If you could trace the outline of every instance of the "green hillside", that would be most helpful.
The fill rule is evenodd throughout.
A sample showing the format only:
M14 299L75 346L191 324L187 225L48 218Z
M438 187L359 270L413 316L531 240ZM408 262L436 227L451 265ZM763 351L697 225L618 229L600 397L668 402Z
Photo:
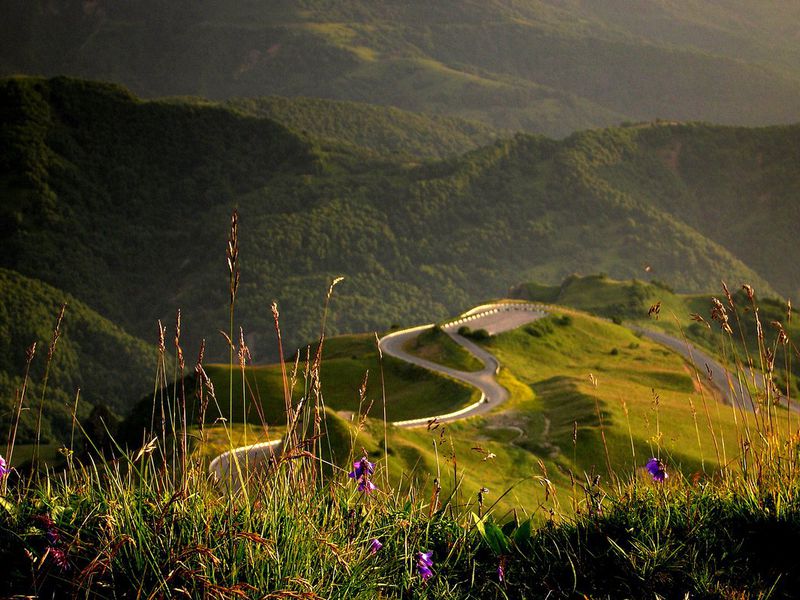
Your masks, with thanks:
M479 393L465 384L388 356L379 361L374 334L357 334L326 338L321 366L321 392L325 405L347 420L353 415L367 414L376 419L383 419L383 394L386 393L386 416L389 421L412 419L455 411L478 400ZM241 368L234 364L232 388L229 364L209 364L204 367L215 391L216 402L210 402L205 415L205 422L210 425L218 422L220 417L236 423L243 423L245 411L248 422L258 428L266 424L271 430L286 424L284 389L280 363L246 367L243 380ZM307 402L316 397L308 377L307 355L303 353L296 372L294 359L287 366L290 382L294 381L292 392L296 406L303 396ZM131 440L141 440L140 430L149 428L154 406L151 393L137 403L134 413L126 422L125 428L138 430ZM200 410L194 396L197 379L192 373L185 381L189 406L187 410L191 422L197 422ZM230 393L233 389L234 411L230 420ZM164 392L172 397L172 388Z
M578 134L562 142L521 135L443 162L410 163L369 156L350 143L340 147L296 134L270 120L199 102L142 102L119 87L63 79L14 78L0 83L3 128L0 140L0 228L4 234L0 264L63 289L144 340L152 337L157 318L170 324L178 307L184 311L184 347L193 355L201 337L207 337L209 359L226 357L224 340L214 332L228 329L228 276L224 256L230 212L235 205L240 213L241 282L236 311L257 363L275 359L270 303L278 300L287 351L317 338L325 293L333 276L346 276L334 293L328 323L328 333L371 330L451 316L489 296L501 296L520 279L556 283L571 272L604 270L618 279L641 275L645 261L653 266L653 274L682 290L711 289L719 279L750 282L765 293L773 293L772 280L758 276L744 261L654 204L644 183L628 191L628 177L613 177L609 165L625 164L624 146L638 128ZM727 139L730 129L685 125L674 129L713 138ZM705 169L723 179L730 167L723 160ZM779 143L796 128L773 130ZM655 132L674 128L654 125ZM757 252L774 253L772 245Z
M603 181L678 218L712 240L729 249L736 257L745 262L783 294L796 298L800 297L800 264L791 258L796 254L797 226L800 221L800 206L796 200L800 192L800 128L790 127L748 129L742 128L716 128L699 125L666 125L658 127L631 128L581 136L575 140L582 153L595 157L596 172Z
M660 282L648 283L639 280L619 281L603 276L570 276L559 286L548 286L532 283L521 284L512 290L512 296L519 298L573 307L620 322L664 331L679 339L685 338L714 355L733 372L737 371L748 372L748 359L752 359L754 367L761 370L758 329L753 316L753 305L746 292L738 286L730 286L731 299L727 298L721 285L716 292L699 294L679 294ZM754 298L761 324L764 347L775 355L775 382L783 393L787 389L786 365L794 375L789 381L791 397L798 395L797 380L800 371L794 346L778 343L779 334L778 323L791 341L800 338L800 326L793 311L785 301L759 293L756 288ZM727 313L727 322L731 330L729 336L722 331L720 322L712 318L713 301L715 297L721 301ZM654 305L658 305L658 313L648 314ZM692 318L696 314L704 320Z
M446 497L454 489L451 466L454 457L458 466L461 496L472 499L481 487L488 487L492 503L498 493L513 487L513 493L499 501L500 514L522 504L539 520L558 502L538 478L544 474L565 499L571 485L569 472L607 475L606 449L611 468L623 478L635 472L649 456L659 453L688 476L698 471L712 472L730 456L716 455L715 446L736 443L738 417L718 401L710 387L696 385L691 371L680 356L626 328L583 313L555 306L550 317L479 342L502 362L500 381L510 392L510 400L484 415L436 427L405 429L388 426L389 470L393 483L402 484L410 478L428 487L433 477L439 477ZM330 444L337 464L364 448L374 460L384 458L384 429L377 354L372 336L359 335L328 338L322 361L322 391L327 412L325 452ZM384 355L388 419L421 417L453 409L475 400L475 394L466 387ZM243 399L248 407L248 444L264 439L265 433L256 405L261 405L271 439L280 436L285 422L283 392L279 365L265 365L246 369L247 392L242 395L240 371L234 371L234 439L243 443L242 413ZM227 415L229 382L226 366L212 365L206 370L212 379L220 412L211 403L205 419L213 450L225 450L230 443L220 425L214 425L220 413ZM145 398L123 428L140 441L142 428L149 426L153 400ZM294 405L316 401L301 360L292 394ZM354 427L348 412L370 415L360 426ZM704 412L693 416L693 406L701 412L704 397L710 410L711 430ZM358 391L368 372L368 385L362 398ZM187 380L188 397L193 399L194 381ZM562 499L561 509L569 513L575 509ZM573 446L573 428L577 427L577 444Z
M4 426L10 426L14 419L16 390L21 390L27 362L26 351L36 342L17 440L21 445L34 441L48 355L53 333L62 303L67 303L60 329L60 333L49 369L48 385L42 408L42 443L68 441L72 423L72 412L78 387L80 389L79 416L84 419L94 406L103 405L118 414L126 414L137 400L152 387L157 361L155 343L147 344L131 336L72 296L34 279L30 279L0 268L0 409Z
M436 326L421 333L415 338L404 345L404 350L411 354L438 364L463 371L479 371L484 368L483 364L467 350L453 341L440 327Z
M797 9L785 3L748 3L737 0L709 3L688 0L666 3L615 0L558 2L442 1L434 3L349 0L333 4L322 0L214 3L143 1L131 3L15 0L6 3L0 30L0 74L70 75L119 82L145 96L190 95L209 97L309 96L358 101L479 120L496 127L562 135L579 129L615 124L626 119L695 119L747 125L797 121L800 116L800 43L789 24L798 21Z
M372 417L382 419L383 411L382 395L385 389L387 419L393 421L418 418L455 411L477 401L479 393L461 383L391 357L383 357L383 383L381 379L381 368L375 347L375 337L371 333L330 338L325 343L321 369L322 391L325 404L335 410L356 414L369 412ZM270 425L285 424L283 387L279 364L246 368L245 380L249 397L257 400L261 404L266 422ZM206 370L220 396L223 416L228 415L229 365L210 365ZM234 368L234 399L243 398L241 370ZM261 422L257 411L251 407L248 418L249 422ZM303 381L299 381L294 393L299 397L306 392ZM212 407L206 420L213 422L221 413ZM241 409L237 405L234 421L242 421ZM360 392L366 377L366 385L363 399ZM302 371L297 379L304 377Z
M258 98L240 98L227 101L226 105L253 116L272 119L295 131L304 133L335 146L350 144L376 154L411 160L442 158L463 153L494 141L500 136L495 130L478 122L449 117L433 116L362 103L326 100L315 98L262 97Z

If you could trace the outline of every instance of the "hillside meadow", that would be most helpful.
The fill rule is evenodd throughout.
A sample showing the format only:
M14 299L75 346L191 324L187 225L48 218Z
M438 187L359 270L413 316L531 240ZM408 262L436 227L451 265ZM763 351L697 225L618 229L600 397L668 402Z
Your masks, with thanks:
M775 544L796 534L796 451L768 392L759 408L771 419L754 419L722 405L678 356L619 325L575 310L550 306L550 316L481 342L505 364L499 376L512 398L482 418L412 430L399 430L363 413L377 391L365 389L357 416L339 415L326 399L336 398L337 378L326 379L324 361L303 367L299 386L282 390L291 397L286 424L272 429L284 441L263 470L232 471L219 482L207 475L207 459L258 434L259 423L233 425L238 415L198 431L181 416L182 385L156 394L171 407L166 435L159 432L138 451L112 450L111 460L98 453L89 463L68 452L60 473L3 471L0 519L0 551L9 570L1 585L5 594L124 596L137 593L218 597L385 598L572 597L669 597L688 593L708 597L793 596L795 572ZM367 336L329 340L333 362L344 356L369 362ZM211 385L201 381L201 390L215 389L220 406L226 406L224 378ZM252 404L254 398L237 391L236 407Z
M0 554L9 574L0 581L0 596L45 597L439 598L624 597L792 598L798 583L790 554L779 549L799 532L797 414L785 407L797 392L797 325L789 298L798 292L794 249L797 125L745 128L662 120L574 133L560 140L499 129L531 115L509 114L496 121L473 109L435 116L351 102L275 96L214 101L190 96L145 101L119 85L74 79L15 76L0 80L0 232L0 392L8 436L0 465ZM457 410L478 399L472 387L377 352L377 333L445 319L492 296L546 302L549 316L502 334L472 336L503 365L497 376L511 397L481 416L411 429L391 422ZM442 53L470 54L461 36L473 27L433 27L424 54L383 59L373 43L396 44L396 33L365 27L373 8L356 3L335 9L351 26L312 23L320 5L311 2L293 41L321 38L358 58L358 78L380 81L419 67L431 102L445 102L438 85L459 96L465 82L501 93L532 65L508 64L499 90L486 73L456 71ZM745 382L762 369L770 385L752 388L754 412L726 405L705 372L641 333L647 327L704 348ZM435 327L407 345L408 352L448 366L475 372L480 362ZM248 459L214 476L208 464L222 453L264 439L278 442L255 469ZM679 57L752 75L752 68L714 55L697 39ZM792 67L779 61L749 84L794 88ZM591 33L608 56L640 44L602 26ZM550 7L549 41L575 38L563 11ZM726 20L721 46L749 37ZM571 11L607 18L610 10L573 3ZM524 2L509 26L531 31ZM598 114L611 120L624 99L610 98ZM558 121L563 107L530 104ZM623 27L643 32L632 11ZM661 65L663 48L656 44L648 58ZM709 8L697 27L722 17ZM490 3L473 14L508 8Z

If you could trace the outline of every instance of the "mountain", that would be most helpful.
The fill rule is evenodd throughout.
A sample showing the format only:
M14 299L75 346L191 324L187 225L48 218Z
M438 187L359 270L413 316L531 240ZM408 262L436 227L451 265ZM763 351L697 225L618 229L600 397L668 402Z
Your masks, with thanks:
M595 174L604 182L680 220L729 250L767 280L784 295L796 298L800 296L800 264L792 259L798 252L797 225L800 221L800 173L796 168L800 161L800 127L742 128L723 128L700 125L665 125L656 127L635 127L581 135L575 139L582 153L595 157Z
M138 0L122 3L105 0L4 0L0 32L0 75L23 73L76 76L120 82L142 96L193 95L218 99L260 96L309 96L359 101L482 121L495 127L562 136L576 130L656 117L747 125L793 122L800 118L800 43L792 26L800 16L790 3L727 0L711 3L683 0L655 3L644 0L489 0L409 2L350 0L333 3L321 0L252 2Z
M301 132L329 145L341 147L348 144L377 155L385 155L397 160L417 161L421 159L444 158L476 149L501 137L500 132L478 122L449 117L427 115L363 103L307 98L262 97L231 99L225 105L252 116L272 119L295 131Z
M135 402L152 387L157 365L156 343L148 344L128 334L72 296L44 283L0 268L0 408L4 423L10 424L15 413L16 391L22 388L27 360L26 353L34 342L36 347L31 364L29 381L17 438L18 443L26 444L35 441L36 424L44 387L45 372L48 370L47 387L42 406L42 442L67 441L72 427L72 412L79 387L78 418L85 418L93 408L102 405L119 414L126 414ZM49 370L47 365L49 350L60 309L65 302L66 307Z
M242 325L257 362L274 358L274 328L269 304L279 302L287 352L318 336L326 293L333 277L345 276L334 292L327 321L328 333L379 329L447 317L490 296L501 296L520 279L554 283L573 272L603 270L616 277L657 277L682 290L713 289L719 279L748 282L774 296L775 288L749 266L754 256L736 257L725 247L655 202L661 180L634 169L648 157L657 162L660 154L635 141L677 134L727 143L731 135L771 137L779 144L797 134L794 127L752 132L699 125L657 125L577 134L561 142L523 134L445 161L409 162L359 148L351 138L342 146L297 133L273 121L207 102L142 101L118 86L65 79L10 78L1 82L2 134L0 141L0 228L4 232L0 265L63 289L138 337L152 339L157 319L172 324L177 308L183 309L185 348L193 353L202 337L208 337L209 357L227 357L225 340L214 332L229 329L229 293L225 249L231 209L239 208L241 285L238 293L234 333ZM741 163L710 160L702 168L720 178L740 176ZM790 173L790 156L780 172Z

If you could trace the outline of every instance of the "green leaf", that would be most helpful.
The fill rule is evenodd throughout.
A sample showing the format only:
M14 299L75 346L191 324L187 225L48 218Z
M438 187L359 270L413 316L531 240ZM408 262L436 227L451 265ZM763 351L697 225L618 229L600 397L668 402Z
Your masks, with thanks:
M531 520L527 519L526 521L522 522L516 530L513 535L513 540L516 545L521 545L525 543L529 542L532 534L532 529Z
M508 553L509 549L509 541L499 526L492 522L490 522L485 524L485 539L490 548L498 555L503 555Z
M7 512L11 515L14 516L16 512L16 506L10 502L4 497L0 496L0 506Z
M487 517L482 518L478 517L475 513L471 513L477 529L487 546L497 555L502 555L508 553L509 547L509 540L503 532L501 528L493 522L487 520Z

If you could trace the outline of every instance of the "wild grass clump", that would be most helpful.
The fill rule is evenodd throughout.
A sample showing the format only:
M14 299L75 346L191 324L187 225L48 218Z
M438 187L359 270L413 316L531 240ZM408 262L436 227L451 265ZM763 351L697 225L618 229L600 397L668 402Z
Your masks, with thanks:
M174 486L172 477L160 472L160 462L149 456L121 467L117 462L82 468L17 487L4 498L0 532L0 550L8 575L0 584L0 596L20 594L40 597L86 595L90 597L199 597L374 598L383 594L400 595L415 585L414 555L419 551L431 551L443 557L464 533L447 518L428 518L419 505L381 492L363 494L341 476L325 485L300 483L304 468L299 461L288 462L250 481L248 495L227 492L198 468L191 471L184 485ZM383 548L373 553L372 540L379 540Z

